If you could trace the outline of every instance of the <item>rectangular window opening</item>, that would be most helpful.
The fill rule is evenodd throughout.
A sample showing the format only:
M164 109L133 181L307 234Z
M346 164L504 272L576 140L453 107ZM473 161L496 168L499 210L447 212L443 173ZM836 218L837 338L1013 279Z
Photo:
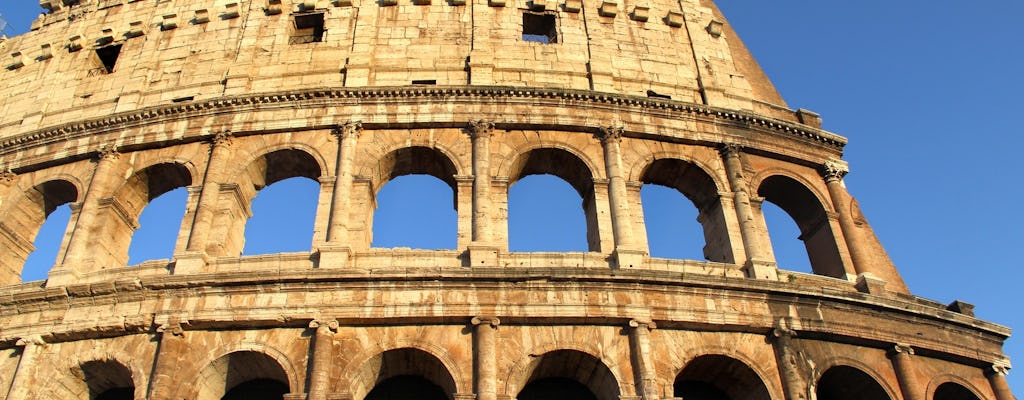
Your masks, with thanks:
M116 45L108 46L96 49L96 53L103 65L104 70L108 75L114 71L122 46L121 44Z
M295 32L290 39L289 44L301 44L317 42L322 42L324 33L324 14L321 12L296 14L294 17Z
M524 41L545 43L557 43L557 36L555 15L549 14L545 14L523 13L523 31L522 38Z
M436 80L413 80L412 83L414 85L436 85Z

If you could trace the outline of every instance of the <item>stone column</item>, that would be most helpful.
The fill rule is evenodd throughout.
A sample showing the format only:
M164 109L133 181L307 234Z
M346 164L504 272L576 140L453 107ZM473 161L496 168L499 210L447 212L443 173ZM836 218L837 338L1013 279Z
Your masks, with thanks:
M893 346L890 357L894 366L904 400L925 400L924 395L918 383L916 373L913 367L912 356L914 352L911 346L898 343Z
M826 183L833 206L838 214L838 218L846 246L850 254L856 274L860 275L869 271L871 256L868 248L861 242L860 230L857 226L851 213L851 202L842 180L849 170L845 162L834 160L825 163L820 172Z
M651 330L657 327L652 321L643 321L634 319L629 322L629 336L631 355L631 360L634 371L634 375L636 382L636 390L644 400L659 400L656 378L657 376L655 369L651 352L650 339L649 335Z
M175 317L168 322L157 328L159 339L158 351L151 374L148 399L153 400L170 400L174 390L176 372L180 369L179 362L181 357L185 351L186 344L182 327Z
M596 136L602 143L605 165L609 186L609 200L612 217L612 230L614 241L616 259L618 267L638 267L642 265L645 252L634 245L628 194L625 179L622 174L621 140L625 128L611 126L600 129Z
M324 321L315 320L310 322L309 329L315 329L315 335L314 335L310 377L310 386L307 400L326 400L329 389L333 354L333 346L334 334L338 328L338 324L336 320Z
M748 183L745 178L741 158L742 149L739 145L731 144L724 144L720 149L720 153L723 159L728 181L734 196L734 205L738 220L746 259L744 264L748 277L760 279L777 279L777 271L773 263L761 249L758 228L752 208L750 195L748 191ZM742 258L736 257L737 261Z
M993 364L986 374L993 391L997 400L1016 400L1006 380L1006 376L1009 369L1008 362L1003 362L1001 363Z
M218 205L218 200L221 189L222 178L225 170L231 161L232 151L232 134L228 131L215 133L211 139L210 153L194 217L190 231L185 253L178 257L175 265L174 274L178 275L201 272L207 262L210 247L209 238Z
M792 346L792 339L797 333L789 328L775 328L771 334L772 342L775 349L784 391L787 400L805 400L808 398L806 389L807 385L803 378L798 356Z
M90 237L96 226L99 215L100 200L111 194L117 184L118 177L114 170L119 160L119 154L114 146L105 146L98 150L96 166L77 219L68 223L74 223L74 227L62 262L49 275L47 286L62 286L76 281L80 274L88 272L88 261L91 257L92 252L97 251L96 245Z
M475 363L476 369L475 373L477 400L497 400L497 348L496 331L501 321L496 317L486 316L478 316L472 318L471 322L474 326L474 334L476 342Z
M25 399L32 391L35 386L31 381L35 367L35 361L39 349L46 344L40 336L32 336L19 339L15 345L22 346L23 350L14 375L12 378L6 399L15 400Z
M479 120L470 122L466 130L472 141L472 166L473 170L471 243L468 250L471 266L497 266L497 249L494 245L493 234L491 194L492 179L490 169L490 140L494 127L494 122Z
M357 143L362 130L362 124L358 121L351 121L337 127L332 131L338 140L336 164L336 179L334 183L327 237L327 243L319 249L320 256L318 268L342 268L348 266L351 253L351 242L349 237L348 222L354 177L354 166Z

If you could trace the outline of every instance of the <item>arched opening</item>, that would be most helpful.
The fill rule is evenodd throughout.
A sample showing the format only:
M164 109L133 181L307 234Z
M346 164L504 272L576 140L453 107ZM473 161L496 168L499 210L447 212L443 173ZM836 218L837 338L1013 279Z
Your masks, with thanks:
M276 182L259 191L252 202L252 217L246 222L244 255L268 254L284 252L309 251L312 246L316 209L320 187L317 181L303 177L293 177Z
M856 368L845 366L835 366L827 370L821 377L818 382L816 391L818 400L891 400L884 388L870 376Z
M188 194L187 189L183 187L178 187L160 195L152 200L142 211L138 219L139 228L135 230L128 252L128 264L133 265L149 260L173 258L174 249L181 229L182 219L185 212Z
M47 279L48 273L56 263L62 245L66 235L71 216L71 208L69 204L65 204L58 207L46 217L45 221L40 227L33 243L34 250L28 255L21 273L22 282L38 281Z
M938 386L935 391L933 399L936 400L981 400L971 391L963 386L953 382L947 382Z
M411 348L400 348L386 351L375 356L366 361L357 372L352 382L353 398L360 398L362 393L366 393L365 400L405 399L419 398L435 400L452 399L457 390L455 381L445 365L436 357L422 350Z
M690 361L687 365L677 376L673 384L674 397L683 398L689 400L772 400L767 387L757 373L743 362L723 355L702 355Z
M457 213L451 188L442 180L429 175L416 174L397 177L386 183L377 194L377 210L374 214L374 231L372 247L381 248L407 247L417 249L455 249L457 245Z
M212 362L203 369L194 390L196 394L195 398L199 400L278 400L282 399L283 395L290 392L289 380L286 372L276 360L266 354L254 351L237 351L222 356Z
M659 159L651 163L644 171L641 180L645 185L641 188L641 197L651 256L670 258L703 259L711 261L733 263L735 259L730 243L725 215L715 182L709 174L694 164L679 159ZM689 200L689 204L681 200L666 189L672 189ZM701 225L696 226L694 219Z
M590 249L587 239L587 224L585 215L580 209L580 198L576 191L565 181L552 175L530 175L518 181L509 189L508 223L510 251L517 252L539 251L580 252Z
M769 177L761 182L758 192L759 196L781 208L796 224L800 232L799 238L804 244L812 270L816 274L840 278L845 278L846 274L836 241L826 212L820 201L807 187L795 180L785 176L778 175Z
M233 207L215 216L213 228L224 230L216 235L223 237L224 255L234 256L240 253L248 255L296 251L309 251L313 244L314 227L320 189L318 180L322 174L320 165L313 156L304 151L295 149L284 149L267 153L252 162L243 170L238 194L248 202L250 214L245 215L240 207Z
M516 398L520 400L540 400L574 398L578 399L617 400L620 394L617 380L608 367L599 359L589 354L574 350L556 350L545 354L532 360L528 366L525 382Z
M134 248L140 252L136 262L157 258L171 258L177 236L180 230L187 195L184 188L192 183L191 173L185 166L175 163L159 163L140 170L127 179L114 193L110 200L101 199L97 216L96 239L89 241L105 251L90 251L90 256L97 265L108 266L129 265L129 249ZM164 221L148 228L140 238L135 236L136 231L140 228L139 219L144 210L155 200L172 191L181 188L175 194L163 198L149 214L155 214Z
M135 389L131 371L123 365L115 361L109 360L102 361L91 361L81 364L80 368L87 386L90 400L131 400L135 398Z
M372 228L371 247L407 247L432 249L443 248L452 249L456 247L457 235L458 192L455 177L458 173L455 165L450 158L436 148L413 146L392 151L378 160L372 179L376 186L373 209L367 217Z
M800 230L793 219L783 210L773 203L763 202L760 207L769 234L769 238L777 265L787 270L805 273L814 273L810 263L806 247L799 239L801 235Z
M586 230L586 250L596 252L601 251L597 206L595 199L595 190L592 171L581 159L566 150L551 148L542 148L529 151L518 156L512 164L510 172L508 208L509 212L509 237L510 249L518 248L522 250L537 251L534 247L519 244L521 240L519 236L559 229L564 226L578 223L566 217L545 215L541 211L549 207L557 200L566 198L566 196L554 196L550 193L561 190L552 185L553 180L544 178L536 189L517 193L517 182L532 175L552 175L569 184L575 191L581 201ZM517 204L528 198L537 201L541 205ZM573 243L570 239L562 237L557 239L562 243ZM517 230L521 227L532 227L527 233ZM532 243L540 245L537 241L523 240L522 243ZM532 186L533 183L526 185L524 181L524 187Z
M66 204L78 201L79 193L74 184L64 180L52 180L37 185L21 194L10 206L0 222L0 246L5 250L0 253L0 285L15 284L22 282L22 278L29 256L36 248L34 244L44 222L53 219L56 226L41 238L48 244L44 247L49 249L50 253L37 263L33 259L33 265L28 271L29 280L43 279L50 268L54 265L65 235L70 209L63 207L65 213L55 215L55 211ZM19 194L13 193L13 197Z

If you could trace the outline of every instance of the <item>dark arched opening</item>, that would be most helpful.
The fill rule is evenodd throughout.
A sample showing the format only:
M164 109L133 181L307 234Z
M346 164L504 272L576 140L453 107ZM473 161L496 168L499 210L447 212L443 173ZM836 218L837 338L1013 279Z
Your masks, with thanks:
M510 173L509 218L509 244L517 242L519 233L511 229L516 225L533 227L538 230L555 229L573 221L563 218L551 218L538 215L529 211L518 212L511 191L515 190L516 183L531 175L551 175L559 178L569 184L580 197L586 228L587 251L601 252L597 207L595 199L595 191L592 171L579 157L565 150L552 148L542 148L529 151L518 156L512 164ZM551 196L546 189L537 189L523 197L550 200ZM523 218L528 218L524 223Z
M77 201L79 194L77 188L72 183L62 180L53 180L39 184L23 193L18 199L18 193L10 193L10 198L18 200L8 206L5 214L0 220L0 248L4 249L0 254L0 285L15 284L22 282L23 276L29 280L43 279L51 267L55 264L67 229L67 221L72 213L66 205ZM29 258L37 248L46 250L46 256L37 260L34 256L32 265L28 265ZM42 237L37 236L45 222L50 221L51 217L55 220L46 226L53 229ZM63 212L55 213L59 206ZM45 243L37 242L38 238Z
M366 361L357 373L353 383L354 394L362 392L367 393L365 399L372 400L417 398L436 400L452 399L456 389L455 381L445 365L436 357L422 350L411 348L403 348L385 351Z
M953 382L947 382L938 386L938 387L935 391L933 399L936 400L980 400L975 394L965 387Z
M840 278L845 278L846 274L833 231L828 217L824 207L816 196L802 184L795 180L786 176L776 175L765 179L761 184L758 190L758 195L782 209L796 224L800 232L799 238L804 244L812 270L816 274Z
M617 400L620 394L617 380L608 367L599 359L589 354L574 350L556 350L545 354L532 361L529 366L529 374L522 388L516 398L520 400L540 400L572 398L576 399Z
M772 400L765 384L758 374L746 364L730 357L719 355L703 355L692 360L677 376L673 385L674 397L679 397L689 400Z
M672 258L706 259L711 261L732 263L736 261L730 244L725 214L719 199L717 184L708 173L694 164L679 159L659 159L648 165L642 176L641 181L646 184L641 191L645 224L647 228L649 246L652 256L660 256L665 254ZM674 200L672 204L677 208L685 208L695 211L687 216L695 214L700 226L688 231L696 234L679 237L663 237L657 233L669 229L678 232L679 222L658 230L658 224L672 219L673 215L664 211L654 214L656 204L649 204L659 186L672 189L683 195L692 205L688 207ZM660 196L659 204L668 200L667 196ZM680 254L682 248L695 249L684 253Z
M135 389L131 371L123 365L115 361L106 360L104 361L90 361L80 365L89 393L89 400L131 400L135 398Z
M290 391L288 375L278 362L273 358L263 353L252 351L237 351L222 356L212 362L201 371L198 381L194 388L197 400L238 400L242 399L251 400L281 400L282 396Z
M269 379L255 379L238 384L227 392L221 399L224 400L279 400L283 399L283 395L288 393L288 386L280 381Z
M393 248L404 247L427 249L453 249L457 247L458 226L458 192L455 177L458 173L455 165L448 156L434 148L414 146L393 151L379 159L373 180L377 186L375 194L375 207L371 213L372 231L371 247Z
M847 366L836 366L827 370L819 380L816 391L818 400L891 400L884 388L869 375L855 368Z

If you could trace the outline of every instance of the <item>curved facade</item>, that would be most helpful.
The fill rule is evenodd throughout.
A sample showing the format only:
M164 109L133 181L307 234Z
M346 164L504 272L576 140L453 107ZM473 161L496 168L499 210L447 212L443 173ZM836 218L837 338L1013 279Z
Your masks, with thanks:
M1010 330L975 318L966 303L943 305L911 295L841 180L848 169L841 159L845 138L822 130L816 113L789 109L710 0L646 1L379 0L375 1L42 0L46 9L30 33L0 42L7 61L0 79L0 167L0 389L8 398L173 399L375 399L407 396L480 400L553 398L636 399L1013 399L1003 377L1009 364L1000 349ZM371 248L376 194L390 179L411 174L433 175L451 187L458 216L456 249L438 251ZM537 173L558 176L578 192L587 224L587 252L509 252L508 192L518 180ZM241 256L252 200L263 187L296 176L320 182L311 252ZM646 183L675 188L697 207L705 241L703 261L662 259L649 256L639 189ZM128 248L143 208L153 199L176 188L187 188L186 210L171 259L128 265ZM797 222L814 275L778 269L760 208L764 200L776 204ZM51 212L67 203L73 212L57 260L45 283L20 281L36 233Z

